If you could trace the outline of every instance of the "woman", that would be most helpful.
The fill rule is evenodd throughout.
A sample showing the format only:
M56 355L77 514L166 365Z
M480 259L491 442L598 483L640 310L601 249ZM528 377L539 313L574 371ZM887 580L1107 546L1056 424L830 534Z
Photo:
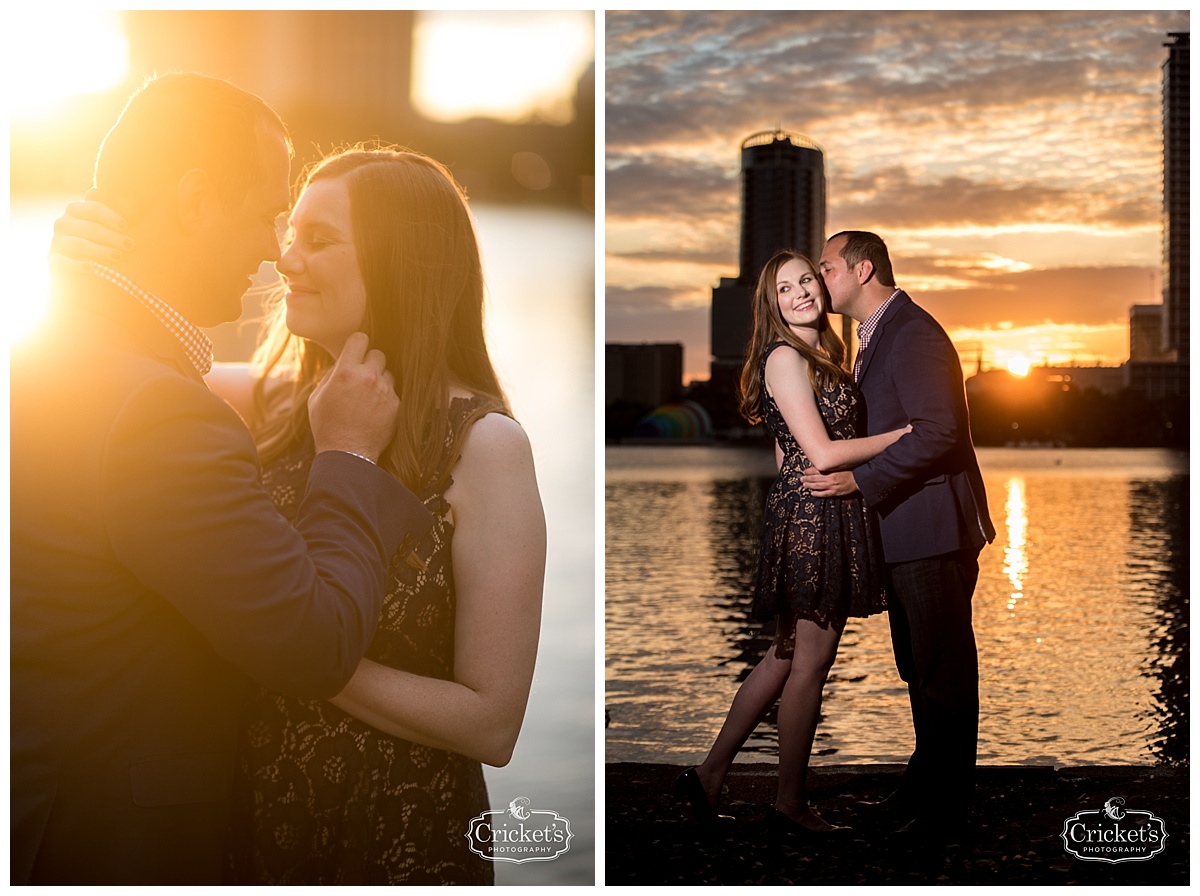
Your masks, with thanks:
M482 320L483 286L478 246L463 194L443 166L417 153L355 149L328 156L311 170L291 215L289 244L277 265L287 292L274 310L253 367L219 366L209 381L245 418L258 443L266 486L285 516L294 518L314 452L305 402L353 332L363 330L387 358L402 405L395 438L379 463L420 496L437 520L431 534L393 561L389 590L375 639L349 685L329 703L296 699L259 688L250 701L237 778L229 865L232 883L492 883L492 862L472 852L465 836L471 819L489 808L480 762L502 767L511 757L529 694L537 645L545 556L545 526L528 441L509 410L486 349Z
M859 495L836 499L817 499L801 487L800 474L810 464L823 471L851 468L877 455L907 430L860 438L858 395L843 365L845 346L828 324L828 297L811 261L787 249L775 254L764 267L755 291L753 331L741 377L741 412L752 424L764 420L774 437L781 470L767 497L753 612L757 618L777 618L777 635L770 650L740 686L720 732L703 763L680 776L676 789L702 821L715 821L721 786L736 754L767 711L778 701L779 781L772 819L783 830L819 834L847 830L824 821L808 804L805 779L824 687L847 617L872 615L883 610L883 589L878 567L881 560L868 512Z

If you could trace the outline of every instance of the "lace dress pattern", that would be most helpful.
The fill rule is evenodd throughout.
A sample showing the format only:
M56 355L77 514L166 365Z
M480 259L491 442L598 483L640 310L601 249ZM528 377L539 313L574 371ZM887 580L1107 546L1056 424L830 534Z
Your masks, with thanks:
M249 702L234 787L234 810L227 866L231 884L493 884L493 863L470 851L466 835L470 820L488 809L488 797L480 762L452 752L431 748L387 735L326 702L301 700L258 687ZM437 521L410 557L394 560L379 626L366 656L379 663L427 677L451 679L453 671L455 597L450 550L452 533L445 493L452 480L448 473L441 482L426 482L418 493ZM265 486L286 518L295 519L314 451L310 436L263 473ZM447 441L476 414L480 399L455 399L451 405Z
M776 649L779 658L792 657L794 646L794 622L797 617L810 619L823 625L853 616L868 616L884 610L884 588L881 573L882 555L872 515L859 494L836 498L816 498L802 485L801 474L810 463L783 418L776 403L765 387L765 362L773 350L787 343L777 342L768 347L761 362L762 401L764 420L785 455L779 473L766 498L756 590L751 610L756 618L780 617ZM862 430L862 411L856 387L845 381L820 390L816 402L831 439L854 439Z

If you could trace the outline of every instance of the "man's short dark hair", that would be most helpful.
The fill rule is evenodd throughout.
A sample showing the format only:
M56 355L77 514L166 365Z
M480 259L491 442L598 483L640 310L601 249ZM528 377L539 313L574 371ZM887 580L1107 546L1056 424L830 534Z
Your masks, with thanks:
M894 276L887 247L882 239L874 233L862 231L844 231L831 236L830 241L844 236L845 242L839 252L847 267L852 268L866 259L872 263L876 279L886 287L895 287Z
M284 122L262 99L224 80L196 73L173 73L152 77L132 96L101 146L95 163L94 182L97 197L134 222L189 169L202 169L212 177L226 210L239 206L262 168L265 144L274 134L285 141L290 154L291 146Z

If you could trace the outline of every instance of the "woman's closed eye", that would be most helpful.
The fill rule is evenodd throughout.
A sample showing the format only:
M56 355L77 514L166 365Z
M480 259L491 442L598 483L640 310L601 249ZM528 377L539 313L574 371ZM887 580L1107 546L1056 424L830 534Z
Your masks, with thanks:
M293 231L289 231L282 246L285 251L298 243L301 248L312 251L315 251L330 245L332 241L323 236L319 236L314 234L297 234Z

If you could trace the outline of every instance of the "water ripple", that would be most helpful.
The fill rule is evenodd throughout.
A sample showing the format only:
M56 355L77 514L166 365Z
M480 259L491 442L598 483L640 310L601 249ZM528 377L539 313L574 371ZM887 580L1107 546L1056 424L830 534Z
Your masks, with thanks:
M980 453L998 539L984 551L973 607L981 673L980 761L992 764L1074 764L1175 762L1187 755L1187 457L1152 451L984 451ZM695 447L606 450L606 704L613 720L606 733L608 760L697 762L720 726L734 692L771 640L748 616L765 494L774 473L769 453ZM826 691L815 755L837 762L905 762L913 746L906 688L895 673L886 616L849 622ZM754 733L745 752L758 761L773 758L776 741L773 714Z

